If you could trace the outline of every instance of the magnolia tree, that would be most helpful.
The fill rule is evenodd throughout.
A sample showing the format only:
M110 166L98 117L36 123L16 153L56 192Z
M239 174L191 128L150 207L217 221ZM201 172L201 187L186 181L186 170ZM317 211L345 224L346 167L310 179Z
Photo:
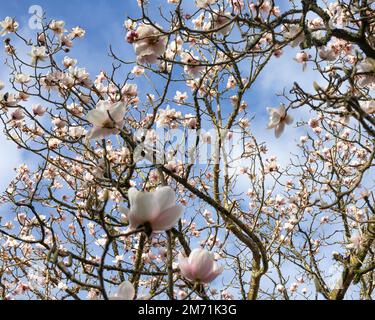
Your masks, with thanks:
M375 214L374 183L375 103L372 95L375 88L375 18L372 0L317 1L311 0L270 1L226 0L166 0L158 7L153 0L138 0L139 15L126 19L122 52L109 47L112 68L91 76L84 67L84 61L75 60L74 44L86 36L84 28L65 25L65 21L44 19L42 28L30 39L22 35L16 17L7 17L0 22L10 83L1 83L0 116L6 137L27 154L28 163L17 168L15 177L1 197L0 232L0 298L5 299L176 299L181 300L204 299L373 299L375 295ZM309 92L298 83L278 94L276 107L249 104L249 94L269 62L282 56L288 49L302 69L314 70L316 80ZM270 153L262 138L253 134L252 123L263 121L262 110L269 113L269 123L263 122L275 139L286 133L296 142L287 163L278 162L279 155Z

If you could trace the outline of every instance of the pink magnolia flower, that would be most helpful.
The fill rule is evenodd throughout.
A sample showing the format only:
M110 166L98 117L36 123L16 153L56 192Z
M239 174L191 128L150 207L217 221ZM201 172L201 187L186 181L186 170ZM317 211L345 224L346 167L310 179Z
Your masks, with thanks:
M137 56L137 61L142 64L148 63L151 64L156 63L158 58L162 56L165 52L167 48L168 38L165 36L157 29L154 26L143 24L137 28L136 33L136 37L131 37L134 42L134 49Z
M323 47L322 47L318 50L319 56L320 58L327 61L332 61L336 60L338 55L337 54L335 51L329 48Z
M218 265L215 259L214 254L204 249L197 248L191 252L189 257L185 257L180 253L178 258L179 262L179 267L182 275L189 280L198 282L203 283L207 283L211 282L219 275L223 272L223 267Z
M269 108L267 108L268 113L269 111L270 117L268 127L268 129L272 129L275 128L275 134L276 138L279 138L283 132L285 128L285 124L289 125L293 123L293 117L292 117L286 113L285 105L281 105L279 109Z
M123 281L125 282L121 283L118 289L118 290L113 296L109 297L109 300L133 300L135 296L135 290L133 284L128 281Z
M219 29L217 32L225 36L227 36L230 32L232 27L232 23L230 23L231 19L231 14L227 12L215 11L213 11L212 14L211 21L212 19L212 24L214 29Z
M24 117L24 113L22 109L18 108L16 110L11 113L11 116L12 120L17 121L23 120L25 116Z
M129 228L133 230L141 226L151 229L146 231L146 233L161 232L171 229L177 222L180 218L183 212L183 207L176 205L175 193L173 189L167 186L158 189L154 192L143 192L139 191L135 188L130 188L128 194L130 206L130 210L122 208L122 211L126 214L129 221Z
M45 114L46 110L44 107L38 104L39 105L33 105L32 110L33 110L33 114L36 116L43 116Z
M119 129L123 127L124 123L124 118L126 110L125 106L122 102L113 103L109 101L101 101L96 105L96 109L89 111L87 116L87 120L94 125L88 136L88 139L100 139L110 135L119 133Z

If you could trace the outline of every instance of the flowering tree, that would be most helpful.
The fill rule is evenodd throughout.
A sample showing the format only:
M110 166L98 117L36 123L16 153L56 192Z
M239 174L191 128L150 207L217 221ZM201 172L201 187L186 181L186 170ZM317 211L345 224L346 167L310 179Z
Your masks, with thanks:
M278 8L276 1L218 0L196 0L192 8L190 1L170 0L157 9L152 1L138 0L139 14L126 20L124 52L109 49L113 68L92 77L74 57L74 44L86 35L81 27L70 28L62 21L45 21L34 39L27 39L20 32L15 18L8 17L0 22L12 89L7 92L0 83L0 116L5 136L30 155L30 164L21 166L1 199L0 230L0 295L2 299L250 299L372 299L375 293L375 209L373 187L374 180L375 106L372 94L375 87L375 24L372 0L335 1L290 0L286 9ZM268 62L279 57L287 50L293 50L301 69L315 69L314 91L310 92L297 83L279 96L280 106L269 107L269 130L274 130L275 138L304 130L288 163L280 164L276 156L269 154L266 144L252 132L252 123L261 121L260 110L248 105L249 94ZM299 120L292 114L302 109L306 118Z

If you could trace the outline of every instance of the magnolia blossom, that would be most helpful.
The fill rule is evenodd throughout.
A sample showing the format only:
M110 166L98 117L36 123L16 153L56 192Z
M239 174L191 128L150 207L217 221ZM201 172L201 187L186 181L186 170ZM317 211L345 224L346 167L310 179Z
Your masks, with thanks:
M162 35L160 31L153 26L144 24L141 24L137 29L134 41L134 45L135 53L137 57L137 61L142 64L148 63L151 64L156 63L159 57L160 57L166 52L168 39L166 36Z
M184 69L185 73L186 73L191 76L196 77L204 70L204 66L200 66L200 62L196 56L189 52L182 52L181 55L181 62L185 64Z
M0 31L0 35L3 36L9 33L11 33L16 32L19 26L19 24L10 17L6 17L3 21L0 21L0 27L3 29Z
M61 20L59 21L57 21L53 20L49 25L49 27L55 34L60 35L64 33L65 31L64 26L65 28L65 22Z
M279 138L283 132L285 128L285 124L289 125L293 123L293 118L289 115L287 115L285 107L285 105L281 105L279 109L271 108L267 108L267 110L270 116L268 127L268 129L272 129L275 128L275 134L276 138Z
M33 114L36 116L43 116L45 114L46 110L47 109L42 106L38 104L39 105L34 105L32 106Z
M95 126L93 128L88 135L88 139L100 139L110 135L119 133L119 129L123 127L125 122L124 119L125 113L126 111L125 104L120 102L116 103L113 103L109 101L100 101L96 106L94 110L89 111L87 116L87 120Z
M346 247L349 249L358 250L362 247L363 243L364 240L362 235L358 234L356 234L352 236L351 235L350 242Z
M333 61L337 59L337 53L333 50L329 48L325 47L321 47L318 51L319 55L320 58L327 61Z
M135 188L130 188L128 193L130 208L130 210L122 208L123 213L125 213L129 221L129 227L132 231L143 225L146 229L146 233L159 232L165 231L171 229L177 222L180 218L183 212L183 207L176 205L175 193L173 189L167 186L158 189L154 192L143 192L139 191Z
M192 251L188 257L185 257L181 252L178 257L179 266L181 273L184 277L191 281L203 283L207 283L211 282L218 276L223 272L223 267L218 265L215 259L215 255L212 253L204 249L197 248Z
M283 25L282 29L284 37L286 40L290 41L290 46L294 48L295 47L299 45L300 43L304 41L304 34L300 26L293 24Z
M358 64L357 69L358 73L360 73L358 84L362 87L370 86L374 87L375 85L375 64L372 60L368 59L365 59Z
M32 60L31 64L32 63L34 66L37 62L38 61L45 61L46 57L47 59L46 47L44 46L37 47L33 46L32 47L31 51L29 55L31 56Z
M174 100L175 100L177 104L181 104L185 103L185 102L188 97L188 96L187 92L183 92L183 93L179 91L176 91L176 96L175 94Z
M374 114L375 112L375 100L370 100L366 101L361 101L360 104L362 110L368 114Z
M128 281L123 281L125 282L121 283L118 289L118 290L113 296L109 297L109 300L133 300L135 296L135 290L133 284Z
M215 4L218 1L216 0L196 0L195 2L197 7L200 8L206 8L211 5Z
M22 84L24 84L30 82L31 79L29 75L23 74L16 74L14 78L15 82Z
M77 64L77 60L66 56L65 58L64 56L63 63L64 67L67 68L73 67Z
M18 121L23 120L25 116L24 117L24 113L22 109L21 108L17 108L16 110L11 113L11 116L12 120Z
M217 31L217 32L225 36L227 36L230 32L232 27L232 23L230 23L231 19L231 14L227 12L222 12L218 11L212 13L212 24L214 29L221 29Z

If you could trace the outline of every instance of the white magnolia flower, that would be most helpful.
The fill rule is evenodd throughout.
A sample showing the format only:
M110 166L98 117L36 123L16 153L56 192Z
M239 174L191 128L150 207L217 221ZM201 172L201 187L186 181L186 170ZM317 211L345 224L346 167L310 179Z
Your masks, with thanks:
M195 2L197 7L200 8L206 8L211 5L215 4L218 1L216 0L196 0Z
M230 32L232 27L232 23L230 23L230 22L232 18L230 13L226 12L214 11L211 18L212 22L212 28L217 29L222 28L216 32L219 33L225 36L227 36Z
M300 43L304 41L304 34L300 26L299 26L295 24L290 24L282 27L282 31L285 39L289 41L290 41L290 46L294 48L295 47L299 45Z
M285 124L289 125L293 123L293 118L289 115L287 115L285 107L285 105L281 105L279 109L271 108L267 108L267 110L270 116L268 127L268 129L272 129L275 128L275 134L276 138L279 138L283 132L285 128Z
M374 114L375 112L375 100L369 100L367 101L361 101L360 103L361 109L367 113L368 114Z
M196 77L204 70L204 66L199 65L201 64L201 63L198 58L191 53L189 52L182 52L181 55L181 61L184 65L185 63L184 69L185 73L186 73L191 76Z
M77 60L66 56L65 58L64 56L63 64L65 68L73 67L77 64Z
M338 55L337 54L335 51L329 48L325 47L320 47L318 51L319 55L320 58L326 61L334 61L336 60Z
M29 55L31 56L32 60L33 61L31 62L34 66L37 62L38 61L45 61L46 57L47 59L46 47L44 46L37 47L33 45L31 51Z
M0 27L3 29L0 31L0 35L3 36L9 33L11 33L16 32L19 26L19 25L15 20L10 17L6 17L3 21L0 21Z
M124 126L125 121L124 118L126 110L125 104L121 102L113 103L109 101L100 101L96 106L94 110L89 111L87 116L87 120L94 125L88 136L88 139L100 139L113 134L118 134L120 129Z
M133 300L135 296L135 290L133 285L128 281L123 281L125 282L121 283L118 289L117 293L116 293L112 296L108 298L111 300Z
M65 22L61 20L57 21L54 20L50 23L49 27L55 34L60 35L64 33L65 31Z
M170 229L177 223L181 216L184 208L176 204L176 199L174 190L167 186L158 189L154 192L143 192L139 191L135 188L130 188L128 194L130 206L130 210L122 208L123 213L126 214L129 221L129 228L132 230L136 229L141 226L145 227L145 233L150 234L153 232L162 232Z
M1 81L0 82L0 90L3 90L5 86L5 83Z
M375 63L372 61L374 60L366 59L358 63L357 70L359 74L360 72L358 84L362 87L364 87L368 86L375 87Z
M183 93L179 91L176 91L176 96L175 94L174 100L175 100L177 104L181 104L185 103L186 99L187 101L188 96L187 92L183 92Z
M86 130L82 127L80 126L76 126L78 127L70 127L69 130L69 136L76 140L79 139L86 134Z
M16 74L14 78L15 82L22 84L24 84L30 82L31 79L29 75L21 74Z
M136 39L134 39L134 47L135 53L137 57L137 61L142 64L148 63L151 64L156 63L159 57L160 57L166 52L167 46L168 38L164 35L157 29L153 26L144 24L141 24L136 31Z

